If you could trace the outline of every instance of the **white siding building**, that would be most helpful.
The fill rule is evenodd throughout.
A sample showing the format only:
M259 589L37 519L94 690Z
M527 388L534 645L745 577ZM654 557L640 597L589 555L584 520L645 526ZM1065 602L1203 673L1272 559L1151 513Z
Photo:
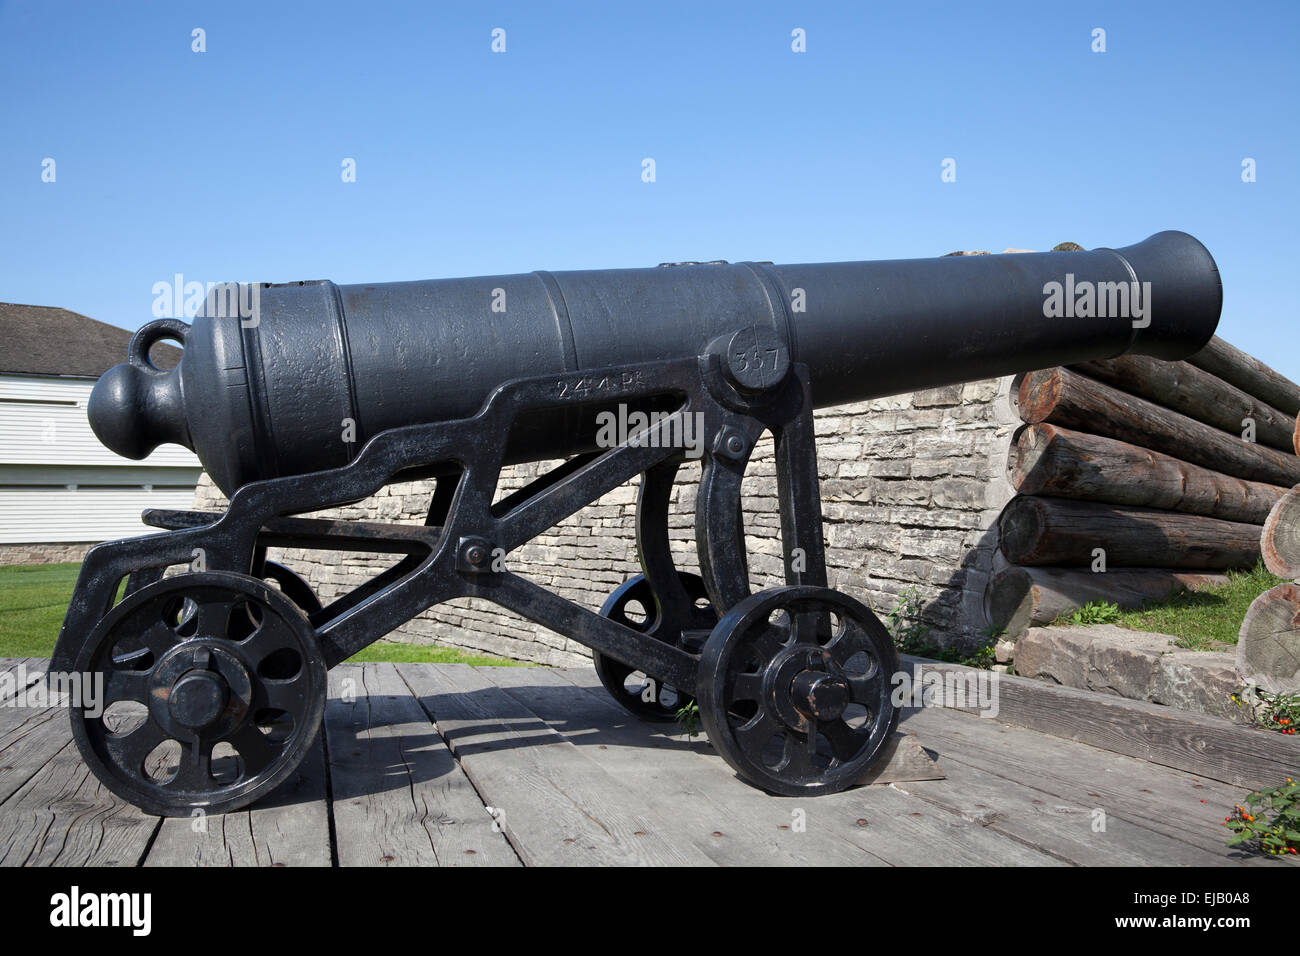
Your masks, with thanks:
M103 448L90 429L85 408L97 375L125 359L130 332L63 310L0 303L0 563L22 563L46 560L76 560L87 545L153 530L139 520L144 508L190 508L201 467L193 452L176 445L164 445L143 461L127 460ZM173 364L178 356L173 349L167 359Z

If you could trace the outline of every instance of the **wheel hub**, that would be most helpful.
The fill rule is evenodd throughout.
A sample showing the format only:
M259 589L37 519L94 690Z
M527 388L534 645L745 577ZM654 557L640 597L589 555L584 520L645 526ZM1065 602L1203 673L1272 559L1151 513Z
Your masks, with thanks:
M155 720L179 739L212 738L224 736L239 727L249 713L253 696L252 682L245 664L219 641L207 638L197 638L177 645L165 654L153 671L150 682L150 710Z
M850 702L850 689L847 681L841 676L813 670L804 670L797 674L792 681L791 692L796 707L805 714L820 721L829 721L837 719L842 715Z
M849 704L849 691L847 683L840 675L840 669L828 653L819 646L804 644L787 645L765 668L764 677L765 694L776 714L787 727L807 733L810 719L828 720L837 718ZM835 701L842 699L830 717Z
M173 719L182 726L198 731L206 728L215 723L224 710L229 694L229 687L220 675L206 671L189 671L173 685L168 703L168 709Z

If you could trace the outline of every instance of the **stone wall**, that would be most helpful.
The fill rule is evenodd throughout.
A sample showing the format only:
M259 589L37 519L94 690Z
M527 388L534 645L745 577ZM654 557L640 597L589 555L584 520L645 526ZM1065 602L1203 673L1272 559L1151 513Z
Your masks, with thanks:
M94 543L58 543L7 544L0 545L0 566L31 565L82 561L87 550L92 547Z
M1017 424L1007 398L1011 378L1007 377L912 393L816 412L816 422L830 584L864 601L883 617L914 587L928 638L939 644L969 647L981 641L984 631L983 590L1000 557L990 530L1013 491L1005 478L1008 441ZM635 482L614 491L509 556L506 567L594 611L615 587L639 571L634 546ZM433 608L390 635L391 639L444 645L548 664L574 664L590 656L585 646L479 600L461 600ZM767 435L752 457L743 488L751 583L755 589L782 583L773 446ZM392 563L389 556L291 550L272 555L304 575L325 601ZM432 485L416 482L389 486L367 501L323 513L343 518L422 523ZM691 511L699 465L683 467L669 531L679 568L698 572ZM501 482L502 495L521 486L555 463L535 463L506 469ZM225 504L205 474L196 492L196 508L212 508Z

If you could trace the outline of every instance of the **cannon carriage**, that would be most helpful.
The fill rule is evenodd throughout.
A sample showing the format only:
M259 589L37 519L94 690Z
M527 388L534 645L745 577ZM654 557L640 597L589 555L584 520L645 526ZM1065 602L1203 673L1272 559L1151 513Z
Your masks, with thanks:
M224 512L146 512L145 520L163 532L99 545L87 554L51 666L102 680L109 711L72 708L73 735L86 763L112 791L149 812L170 815L234 810L267 793L293 772L318 732L326 698L326 671L434 605L465 596L490 601L591 647L597 672L614 699L642 719L670 720L693 699L712 745L743 779L772 793L816 795L852 787L882 755L900 717L891 695L899 661L889 633L868 607L826 585L813 408L1132 351L1180 359L1210 340L1222 305L1217 269L1205 248L1185 233L1163 233L1121 250L794 266L722 263L342 287L325 282L256 287L256 313L151 322L132 339L127 363L105 373L91 400L91 425L107 447L133 458L168 440L191 446L230 501ZM510 553L637 475L637 549L642 570L593 613L510 570ZM747 461L765 430L774 437L785 585L750 593L740 492ZM323 605L299 576L266 558L273 546L388 553L397 559L389 569ZM417 478L434 481L424 525L334 520L305 515L366 498L387 484ZM1144 298L1142 313L1049 318L1043 311L1047 286L1124 283ZM668 509L680 467L696 456L702 466L694 513L699 576L677 569L669 547ZM513 493L498 498L500 470L511 463L557 459L562 463ZM164 337L181 342L182 363L170 372L153 367L148 350ZM155 756L165 744L180 756L162 766ZM634 426L608 438L610 417Z

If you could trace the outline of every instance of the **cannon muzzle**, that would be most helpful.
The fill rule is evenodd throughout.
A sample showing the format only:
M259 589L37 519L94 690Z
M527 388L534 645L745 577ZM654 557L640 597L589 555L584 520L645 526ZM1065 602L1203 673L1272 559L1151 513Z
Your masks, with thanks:
M228 495L245 482L341 466L353 458L367 439L389 428L468 417L502 382L540 375L574 376L598 368L699 355L724 334L752 326L769 327L809 371L814 402L819 407L1133 352L1171 360L1188 357L1210 341L1220 316L1222 293L1217 267L1204 245L1185 233L1168 231L1121 249L825 264L703 263L630 270L577 271L343 286L324 281L239 287L239 295L212 294L191 327L171 319L149 324L132 341L129 362L107 371L91 394L91 427L108 448L129 458L142 458L160 443L175 442L194 449L217 485ZM506 462L560 457L589 447L590 436L567 409L509 438ZM163 372L148 362L148 345L162 337L183 341L178 368Z

